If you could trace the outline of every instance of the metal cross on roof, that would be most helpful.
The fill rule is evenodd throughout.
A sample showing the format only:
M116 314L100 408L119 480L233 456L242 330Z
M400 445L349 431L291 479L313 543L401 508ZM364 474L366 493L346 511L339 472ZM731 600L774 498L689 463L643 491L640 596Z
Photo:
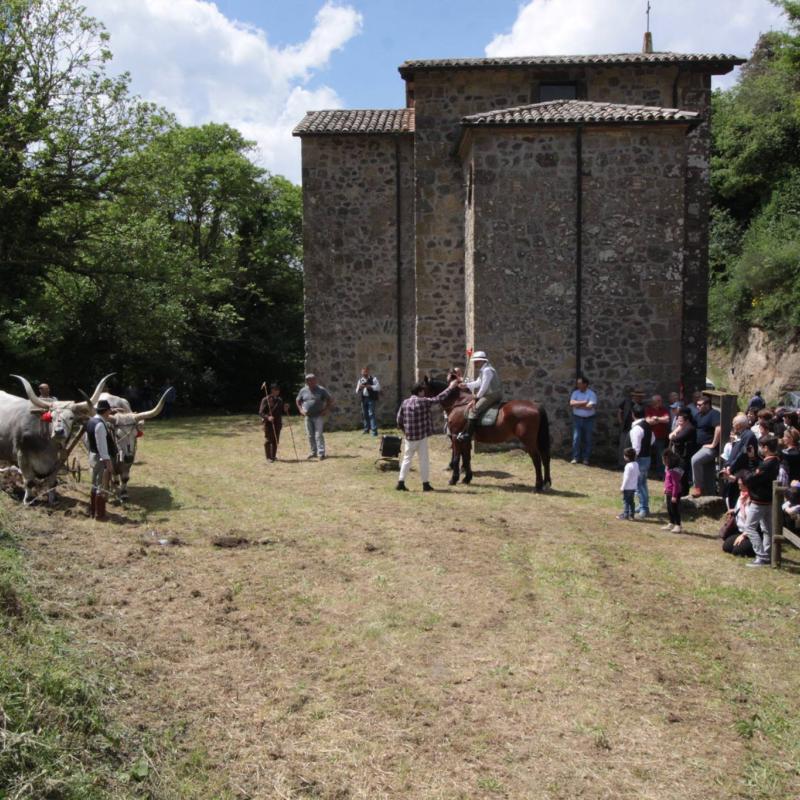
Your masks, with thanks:
M647 5L647 31L649 34L650 30L650 19L651 5L650 0L648 0Z

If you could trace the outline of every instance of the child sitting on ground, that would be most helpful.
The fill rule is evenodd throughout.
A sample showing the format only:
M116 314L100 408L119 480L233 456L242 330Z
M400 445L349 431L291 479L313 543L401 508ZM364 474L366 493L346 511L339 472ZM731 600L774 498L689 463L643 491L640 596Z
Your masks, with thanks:
M639 479L640 469L637 460L637 455L634 449L629 447L625 449L623 455L625 463L621 485L620 489L622 493L623 501L623 512L617 516L617 519L622 519L633 520L635 511L634 500L635 494Z
M666 504L670 522L663 526L662 530L668 530L673 533L682 533L680 508L681 492L681 484L683 471L679 466L680 460L673 451L668 450L663 453L662 459L665 467L664 490Z

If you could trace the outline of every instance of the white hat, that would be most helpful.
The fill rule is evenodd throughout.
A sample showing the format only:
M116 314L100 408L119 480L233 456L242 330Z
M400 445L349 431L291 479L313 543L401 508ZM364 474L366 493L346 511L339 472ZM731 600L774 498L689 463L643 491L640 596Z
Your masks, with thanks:
M484 361L488 361L488 358L485 352L478 350L473 353L470 360L473 361L483 360Z

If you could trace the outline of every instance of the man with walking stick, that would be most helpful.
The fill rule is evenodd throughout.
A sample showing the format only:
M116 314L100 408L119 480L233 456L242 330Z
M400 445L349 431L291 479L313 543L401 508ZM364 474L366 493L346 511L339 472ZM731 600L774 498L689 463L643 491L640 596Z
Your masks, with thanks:
M280 396L280 388L277 383L271 385L268 394L265 382L261 385L265 395L260 404L259 412L262 422L265 437L264 446L266 459L271 462L276 462L277 452L283 421L283 414L289 412L289 406Z

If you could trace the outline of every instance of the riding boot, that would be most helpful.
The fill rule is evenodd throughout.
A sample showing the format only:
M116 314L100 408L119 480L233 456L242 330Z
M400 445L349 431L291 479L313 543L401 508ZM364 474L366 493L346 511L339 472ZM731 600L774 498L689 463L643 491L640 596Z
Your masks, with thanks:
M471 439L476 425L477 420L473 418L467 418L466 425L465 429L458 434L456 438L459 441L467 441Z
M107 500L105 494L96 494L96 510L95 519L98 521L107 521L108 517L106 513L106 504Z
M264 448L266 460L269 461L270 459L270 444L268 440L266 440L264 444Z
M96 502L97 498L96 491L94 488L91 491L90 497L89 518L95 518L96 514Z

